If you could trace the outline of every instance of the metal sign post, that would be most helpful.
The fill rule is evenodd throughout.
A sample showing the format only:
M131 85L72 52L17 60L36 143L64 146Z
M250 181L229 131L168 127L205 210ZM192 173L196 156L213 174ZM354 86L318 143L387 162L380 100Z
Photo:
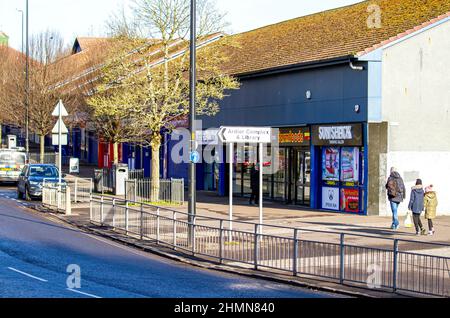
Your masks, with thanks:
M263 169L264 165L263 150L263 143L259 143L259 159L260 163L259 176L259 224L260 224L259 228L260 234L262 234L263 218Z
M229 228L232 232L233 226L233 177L234 147L234 143L230 143L229 146ZM231 240L231 232L230 233L230 242Z
M259 224L260 222L259 230L262 234L263 216L263 168L264 166L263 149L264 144L269 144L272 140L272 129L269 127L221 127L218 133L219 138L221 142L229 145L229 205L230 239L231 241L231 236L233 217L233 170L234 144L237 143L245 144L246 143L259 145L259 213Z
M63 121L62 118L68 116L68 113L60 99L54 110L52 114L53 117L58 117L58 121L52 131L53 139L53 145L55 145L55 136L57 133L57 143L59 147L58 164L59 173L58 180L58 197L57 195L58 202L58 206L60 206L61 195L62 177L62 147L63 143L67 145L67 138L68 130ZM63 135L65 135L65 142L63 142Z

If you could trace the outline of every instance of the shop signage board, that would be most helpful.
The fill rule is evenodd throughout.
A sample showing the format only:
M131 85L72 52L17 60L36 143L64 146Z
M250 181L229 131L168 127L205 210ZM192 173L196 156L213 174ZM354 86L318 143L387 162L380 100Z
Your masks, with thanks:
M341 210L346 212L353 213L359 213L360 211L359 205L360 205L359 193L360 193L358 189L350 189L344 188L342 189L341 190Z
M245 143L268 144L272 142L271 138L272 136L272 128L268 127L221 127L218 134L219 138L222 143Z
M264 162L263 145L272 143L272 127L221 127L218 132L219 140L223 143L228 144L229 160L229 223L230 230L232 230L233 216L233 187L234 179L233 181L234 144L259 144L259 201L259 213L260 225L259 230L262 234L263 214L263 174ZM230 234L230 236L230 242L232 239Z
M316 125L312 126L312 141L313 145L318 146L363 146L362 129L362 124L337 124L335 125Z
M71 173L75 173L79 174L80 172L79 158L70 158L69 168L69 172Z
M290 146L295 147L302 146L309 147L311 140L311 135L309 127L295 127L291 128L279 128L278 141L280 146Z
M340 201L340 197L339 188L323 187L322 190L322 209L330 210L339 211L340 205L339 206Z

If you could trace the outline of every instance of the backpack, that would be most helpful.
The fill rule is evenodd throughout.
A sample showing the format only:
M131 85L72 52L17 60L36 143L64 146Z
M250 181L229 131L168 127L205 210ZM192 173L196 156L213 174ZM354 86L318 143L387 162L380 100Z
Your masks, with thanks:
M396 198L399 193L397 180L393 178L392 178L388 181L387 188L388 196L394 198L395 196Z

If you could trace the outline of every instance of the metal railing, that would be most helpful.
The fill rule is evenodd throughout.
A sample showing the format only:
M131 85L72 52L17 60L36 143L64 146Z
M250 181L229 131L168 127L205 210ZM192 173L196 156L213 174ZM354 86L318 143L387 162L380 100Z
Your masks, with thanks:
M95 184L94 191L98 193L102 193L103 194L108 192L113 194L115 187L115 181L114 170L110 168L104 168L102 169L96 169L94 172L94 176ZM144 178L144 170L130 170L128 173L128 180L134 179L138 179L139 180Z
M45 153L43 157L43 162L41 162L41 157L40 153L30 153L28 158L30 163L33 164L40 164L38 163L47 164L57 164L57 153Z
M268 225L263 226L249 222L234 222L231 231L229 221L205 216L190 217L187 213L140 203L102 197L92 197L90 205L90 218L91 222L123 231L127 234L136 238L151 241L181 251L232 265L249 267L287 273L297 276L320 279L341 283L396 292L403 291L429 295L448 297L450 284L450 258L439 254L450 247L446 244L428 243L356 234ZM422 250L428 246L430 250Z
M76 177L74 178L66 178L65 181L67 185L71 190L71 202L76 203L86 203L90 202L90 196L92 195L94 188L93 180L90 178L80 178Z
M136 179L125 181L125 199L131 201L142 203L164 203L178 205L182 205L184 202L184 179L159 180L159 187L154 187L154 182L150 179Z
M47 208L58 212L62 212L69 215L71 214L70 188L64 185L60 187L55 183L44 182L42 193L42 205Z
M139 169L135 170L129 170L128 177L129 180L144 179L144 169Z

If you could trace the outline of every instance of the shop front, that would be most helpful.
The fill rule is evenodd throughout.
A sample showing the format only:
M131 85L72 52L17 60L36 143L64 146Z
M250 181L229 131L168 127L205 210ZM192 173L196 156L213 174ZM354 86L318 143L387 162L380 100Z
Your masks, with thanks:
M311 203L311 136L309 127L294 127L290 128L280 128L278 136L278 148L268 148L264 158L264 170L263 191L265 199L296 205L310 207ZM250 175L251 167L259 161L257 157L258 153L258 149L256 145L246 145L245 147L235 148L235 159L238 163L235 165L234 186L234 194L248 197L251 193L251 185ZM279 153L272 154L272 150ZM277 160L277 165L272 164Z
M316 125L312 126L312 142L316 156L316 160L315 164L319 167L316 174L318 189L316 207L322 210L326 210L338 212L361 214L365 213L366 182L364 136L363 131L363 124L341 124L337 125Z

